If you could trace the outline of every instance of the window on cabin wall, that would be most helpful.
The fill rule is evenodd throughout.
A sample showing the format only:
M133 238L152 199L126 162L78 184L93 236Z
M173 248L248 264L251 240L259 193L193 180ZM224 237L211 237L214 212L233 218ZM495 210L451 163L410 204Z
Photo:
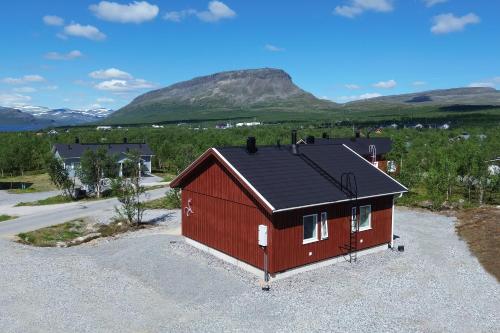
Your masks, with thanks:
M314 242L318 240L317 230L318 228L317 223L318 225L318 218L317 214L311 214L313 215L308 215L303 217L303 244Z
M371 208L370 204L365 206L361 206L360 209L360 214L359 229L360 231L365 230L371 229Z
M321 239L323 240L328 238L328 225L327 212L322 212L321 215Z

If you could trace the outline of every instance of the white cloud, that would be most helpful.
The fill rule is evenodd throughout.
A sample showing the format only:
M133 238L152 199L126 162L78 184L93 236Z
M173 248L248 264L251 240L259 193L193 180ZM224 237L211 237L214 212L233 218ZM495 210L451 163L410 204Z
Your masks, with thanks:
M31 101L31 97L26 95L18 94L14 94L0 93L0 105L4 106L13 107L25 105L27 102Z
M338 6L335 9L335 14L350 18L353 18L361 14L366 11L383 12L389 12L393 10L392 0L349 0L348 5Z
M104 40L107 36L97 28L93 26L89 25L81 25L77 23L73 23L64 27L64 35L68 36L72 36L86 38L92 40Z
M431 28L431 32L435 34L443 34L460 31L463 31L467 24L476 24L480 22L480 18L476 14L472 13L459 17L458 17L451 13L436 15L433 19L434 24Z
M78 50L74 50L67 53L49 52L45 54L45 58L51 60L70 60L78 58L83 56L83 54Z
M236 16L236 13L226 5L223 2L214 0L209 2L208 6L208 10L197 13L198 18L203 21L208 22L215 22L221 20L221 19L232 18Z
M15 88L11 89L15 92L20 93L30 93L38 91L35 88L27 86L23 87Z
M493 77L488 79L487 79L476 82L473 82L469 84L469 87L487 87L496 88L497 85L500 85L500 77Z
M495 88L495 84L492 82L473 82L469 84L469 87L486 87Z
M168 12L162 17L166 20L174 22L179 22L181 21L189 16L195 16L199 19L205 22L216 22L220 20L225 19L233 18L236 16L236 12L220 1L215 0L209 2L207 10L203 11L198 11L193 9L189 9L178 11L174 11Z
M94 14L98 18L108 21L123 23L140 23L154 19L159 14L159 7L151 4L146 1L134 1L133 3L125 4L121 4L114 2L102 1L97 4L90 5L89 8Z
M137 79L125 80L113 79L111 80L103 81L95 85L95 88L99 90L115 92L124 92L145 89L149 89L155 87L155 85L142 79Z
M377 93L366 93L364 94L358 95L342 96L338 97L337 100L342 103L353 101L368 99L382 96L381 94Z
M43 17L43 21L46 25L55 26L62 26L64 23L64 19L63 19L60 17L52 15L46 15Z
M99 103L111 103L115 101L113 98L105 97L100 97L95 100Z
M423 0L423 1L427 7L431 7L438 4L447 2L449 0Z
M348 89L353 90L360 89L361 87L359 85L355 84L345 84L344 87Z
M267 44L264 46L266 50L273 52L281 52L285 51L285 49L271 44Z
M39 75L25 75L25 76L17 78L8 77L3 79L2 80L3 83L12 84L25 84L31 82L42 82L46 80L41 76Z
M111 79L133 79L132 75L124 71L120 70L116 68L110 68L108 69L103 69L91 72L89 75L91 78L98 79L106 80Z
M180 22L184 19L189 16L194 15L198 12L197 11L192 9L186 9L188 10L175 11L167 12L163 17L165 20L175 22Z
M397 84L397 82L396 81L391 79L392 80L385 81L381 81L374 84L373 83L373 87L385 89L389 89L394 88Z

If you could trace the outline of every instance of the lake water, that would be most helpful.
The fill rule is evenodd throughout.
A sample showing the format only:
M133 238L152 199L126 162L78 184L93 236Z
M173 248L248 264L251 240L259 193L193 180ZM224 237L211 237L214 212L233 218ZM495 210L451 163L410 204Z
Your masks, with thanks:
M6 125L0 124L0 132L5 132L24 131L31 131L40 129L44 127L45 126L36 125L32 124L20 125Z

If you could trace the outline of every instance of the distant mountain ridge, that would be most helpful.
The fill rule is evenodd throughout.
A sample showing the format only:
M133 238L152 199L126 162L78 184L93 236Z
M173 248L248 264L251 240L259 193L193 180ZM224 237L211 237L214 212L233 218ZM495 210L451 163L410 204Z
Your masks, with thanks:
M126 106L120 109L106 120L109 122L132 122L138 119L149 121L160 121L170 116L174 113L182 117L182 113L199 112L208 113L213 112L225 112L229 115L231 111L259 110L270 109L277 111L283 110L287 111L328 110L336 107L336 103L326 100L319 99L310 93L303 90L294 84L289 74L282 70L270 68L263 68L222 72L196 78L171 85L167 87L149 92L139 96Z
M358 107L362 107L367 109L393 106L397 105L404 106L414 106L425 105L440 106L463 105L487 105L500 106L500 91L493 88L485 87L468 87L464 88L456 88L433 90L414 93L377 97L363 100L355 101L344 104L344 108Z
M102 108L86 110L75 110L66 108L54 109L38 106L25 105L14 108L10 107L0 107L0 124L13 128L32 129L38 129L51 126L58 126L77 125L100 121L107 117L113 110Z

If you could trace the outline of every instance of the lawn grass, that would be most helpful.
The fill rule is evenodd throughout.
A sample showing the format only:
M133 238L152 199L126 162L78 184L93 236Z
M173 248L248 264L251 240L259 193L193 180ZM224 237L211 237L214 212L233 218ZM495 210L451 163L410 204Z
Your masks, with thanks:
M74 201L70 198L66 196L62 195L57 195L45 199L37 200L39 201L27 202L21 202L15 205L16 207L25 206L39 206L56 204L60 204L72 202Z
M0 222L8 221L9 220L17 218L15 217L17 216L13 216L2 214L0 216Z
M55 190L57 189L52 183L47 173L43 173L39 174L36 174L4 178L0 178L0 182L15 182L30 183L34 184L25 189L11 189L7 191L10 193L23 193L42 192Z
M58 242L64 242L75 239L84 235L86 228L86 223L81 219L76 219L68 222L32 231L18 234L19 241L23 243L41 247L52 247L56 246Z
M180 208L181 204L180 192L175 190L171 190L167 192L165 197L163 197L153 200L145 202L145 208L148 209L176 209Z

